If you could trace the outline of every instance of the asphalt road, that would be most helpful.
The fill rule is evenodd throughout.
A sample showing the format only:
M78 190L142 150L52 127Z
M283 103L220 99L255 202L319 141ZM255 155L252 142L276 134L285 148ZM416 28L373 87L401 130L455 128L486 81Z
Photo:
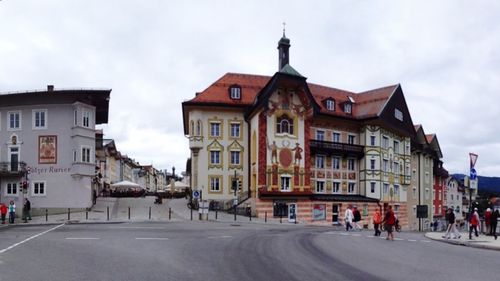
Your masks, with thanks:
M397 241L389 241L372 236L371 231L345 233L328 227L316 227L297 225L236 224L205 222L173 222L166 223L94 224L7 227L0 230L0 281L35 280L205 280L399 280L497 280L500 275L499 259L500 253L496 251L457 246L428 240L419 233L397 233Z

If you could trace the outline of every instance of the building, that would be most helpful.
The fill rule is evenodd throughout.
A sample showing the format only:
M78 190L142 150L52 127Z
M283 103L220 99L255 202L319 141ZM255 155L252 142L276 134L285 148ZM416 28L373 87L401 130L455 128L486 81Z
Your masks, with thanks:
M383 210L389 205L393 205L402 224L407 226L407 191L411 184L412 156L412 143L416 135L401 86L394 85L359 93L308 83L306 78L291 66L289 54L290 40L283 35L278 44L279 70L273 76L227 73L192 99L183 103L184 134L188 137L191 152L190 171L192 189L201 191L204 199L216 201L226 207L231 207L234 198L251 206L253 214L262 217L288 217L289 221L328 223L339 223L347 206L354 205L361 210L366 225L371 224L371 215L377 207ZM432 167L432 162L429 156L427 173L429 206L433 203L430 199Z
M101 140L96 135L95 125L107 123L109 102L111 89L56 89L50 84L46 90L0 93L0 202L7 203L12 200L16 203L18 213L21 213L23 198L30 198L35 213L37 209L86 208L92 205L92 189L97 191L96 178L96 148Z
M452 176L450 176L447 181L446 188L447 186L446 199L446 208L451 208L454 212L456 220L460 221L464 219L463 213L463 203L462 203L464 192L464 188L456 178Z

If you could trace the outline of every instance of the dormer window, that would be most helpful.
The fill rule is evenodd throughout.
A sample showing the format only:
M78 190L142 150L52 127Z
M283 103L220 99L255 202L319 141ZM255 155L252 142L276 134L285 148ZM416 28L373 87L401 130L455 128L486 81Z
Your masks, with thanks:
M351 114L352 112L352 104L348 102L344 103L344 112L348 114Z
M335 101L330 99L328 100L326 100L326 106L327 110L332 111L336 110L335 109Z
M240 100L241 98L241 87L236 85L234 85L230 87L230 98L233 100Z

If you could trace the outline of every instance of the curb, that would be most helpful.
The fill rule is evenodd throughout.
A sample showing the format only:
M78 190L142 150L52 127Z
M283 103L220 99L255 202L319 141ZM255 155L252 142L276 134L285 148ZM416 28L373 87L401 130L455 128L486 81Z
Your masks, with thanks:
M491 245L476 244L473 242L457 240L449 239L436 238L432 237L426 233L424 237L431 239L431 240L449 244L462 246L474 248L486 249L491 250L500 251L500 247L490 246ZM487 242L489 241L485 241L483 242Z

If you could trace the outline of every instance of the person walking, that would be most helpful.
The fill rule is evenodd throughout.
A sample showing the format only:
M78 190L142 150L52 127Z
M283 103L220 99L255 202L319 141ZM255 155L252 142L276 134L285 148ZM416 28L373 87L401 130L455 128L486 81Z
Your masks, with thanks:
M359 223L361 220L361 216L360 212L357 208L356 205L353 210L353 225L354 225L353 229L361 231L361 225L360 227Z
M381 232L380 229L380 225L382 221L382 217L379 209L377 208L373 216L373 221L375 233L374 236L380 236Z
M348 231L353 228L352 225L353 217L353 213L351 209L351 205L349 205L346 210L345 213L344 219L345 221L346 231Z
M478 210L477 208L474 208L474 212L470 215L469 223L470 221L469 234L469 239L472 240L472 235L473 229L476 237L478 237L478 227L480 219L479 217Z
M13 224L14 222L15 224L15 212L16 208L15 204L13 200L11 200L8 207L9 217L9 223Z
M490 223L491 217L492 212L490 208L487 208L487 209L484 214L484 222L486 227L486 231L485 233L486 235L490 235L491 231Z
M6 205L2 203L0 203L0 212L2 224L5 224L6 216L8 212L8 209Z
M442 236L442 238L449 239L451 238L456 239L461 237L460 233L458 231L455 226L455 219L456 219L453 211L452 208L448 208L447 211L446 216L446 220L448 224L447 227L447 229L444 236ZM453 237L451 237L452 235L453 233Z
M386 227L387 235L386 240L394 240L394 233L393 235L394 228L393 230L395 223L396 219L391 205L389 205L384 217L385 229Z
M30 221L31 219L31 203L26 197L25 200L23 207L23 219L25 223L27 223L29 218Z
M497 229L497 222L500 215L500 213L498 209L496 209L492 214L490 220L491 231L490 234L494 236L495 240L497 240L496 227Z

